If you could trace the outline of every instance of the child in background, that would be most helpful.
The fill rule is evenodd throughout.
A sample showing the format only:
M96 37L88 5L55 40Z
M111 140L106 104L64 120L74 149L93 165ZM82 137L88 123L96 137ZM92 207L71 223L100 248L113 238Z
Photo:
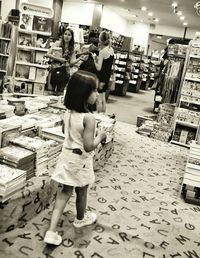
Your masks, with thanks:
M52 176L52 179L63 185L62 190L58 191L49 229L46 233L44 240L45 243L57 245L61 244L62 240L61 236L56 231L56 227L59 220L70 197L75 186L76 198L76 217L73 223L74 227L79 228L83 226L89 225L95 222L97 218L95 213L85 211L87 202L87 193L88 185L94 183L95 178L93 168L93 157L95 148L102 142L106 141L106 132L101 132L95 137L95 119L92 113L89 112L88 105L94 104L97 98L98 94L97 90L98 86L98 79L94 74L84 71L79 70L73 74L69 81L64 101L64 105L66 106L67 110L63 117L64 125L63 127L65 135L65 139L61 153L55 170Z

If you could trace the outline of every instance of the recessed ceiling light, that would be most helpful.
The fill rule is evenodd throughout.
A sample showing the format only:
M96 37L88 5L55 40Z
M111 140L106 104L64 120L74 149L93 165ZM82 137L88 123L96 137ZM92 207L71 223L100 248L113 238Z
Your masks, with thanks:
M185 18L186 17L182 16L181 15L180 20L184 20Z
M182 15L182 13L183 12L179 11L177 13L178 16Z
M142 11L146 11L147 10L146 6L142 6L141 9Z
M152 12L148 12L148 16L153 16L153 13Z
M159 22L159 19L157 18L155 18L155 22Z
M173 2L171 6L175 8L176 6L177 8L178 4L177 2Z
M187 26L188 24L189 23L185 22L184 21L183 26Z

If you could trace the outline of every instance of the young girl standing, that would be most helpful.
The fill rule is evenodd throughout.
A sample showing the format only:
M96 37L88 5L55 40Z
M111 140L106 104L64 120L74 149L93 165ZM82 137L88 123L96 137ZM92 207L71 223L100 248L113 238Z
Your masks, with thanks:
M52 179L62 184L63 188L57 195L49 229L46 233L44 239L45 243L57 245L61 244L62 240L61 236L57 234L56 229L57 224L72 193L74 187L75 187L76 197L76 217L73 223L74 227L78 228L84 226L89 225L95 222L97 217L95 213L85 211L87 202L87 193L88 185L93 183L95 179L93 168L93 161L94 149L102 142L106 140L106 132L101 132L95 137L95 119L92 113L89 112L88 105L94 104L97 98L98 79L94 74L84 71L78 70L80 71L74 73L69 81L64 101L64 105L66 106L67 110L64 116L64 127L65 139L61 153L55 170L52 176Z

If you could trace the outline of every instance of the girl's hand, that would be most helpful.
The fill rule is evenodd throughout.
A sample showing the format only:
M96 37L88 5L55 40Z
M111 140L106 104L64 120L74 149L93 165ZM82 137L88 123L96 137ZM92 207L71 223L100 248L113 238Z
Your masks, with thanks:
M81 55L79 58L79 60L83 61L87 61L88 57L88 55Z

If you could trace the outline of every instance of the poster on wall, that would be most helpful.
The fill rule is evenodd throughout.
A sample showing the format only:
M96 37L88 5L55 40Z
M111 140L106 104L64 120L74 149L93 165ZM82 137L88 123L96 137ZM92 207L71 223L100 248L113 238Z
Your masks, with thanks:
M34 16L33 21L33 30L38 31L45 32L49 32L50 34L52 25L52 21L51 19L37 16Z
M23 30L34 31L42 32L47 33L51 33L52 24L53 10L49 8L41 6L39 6L27 3L21 3L19 9L21 13L20 18L19 28Z

